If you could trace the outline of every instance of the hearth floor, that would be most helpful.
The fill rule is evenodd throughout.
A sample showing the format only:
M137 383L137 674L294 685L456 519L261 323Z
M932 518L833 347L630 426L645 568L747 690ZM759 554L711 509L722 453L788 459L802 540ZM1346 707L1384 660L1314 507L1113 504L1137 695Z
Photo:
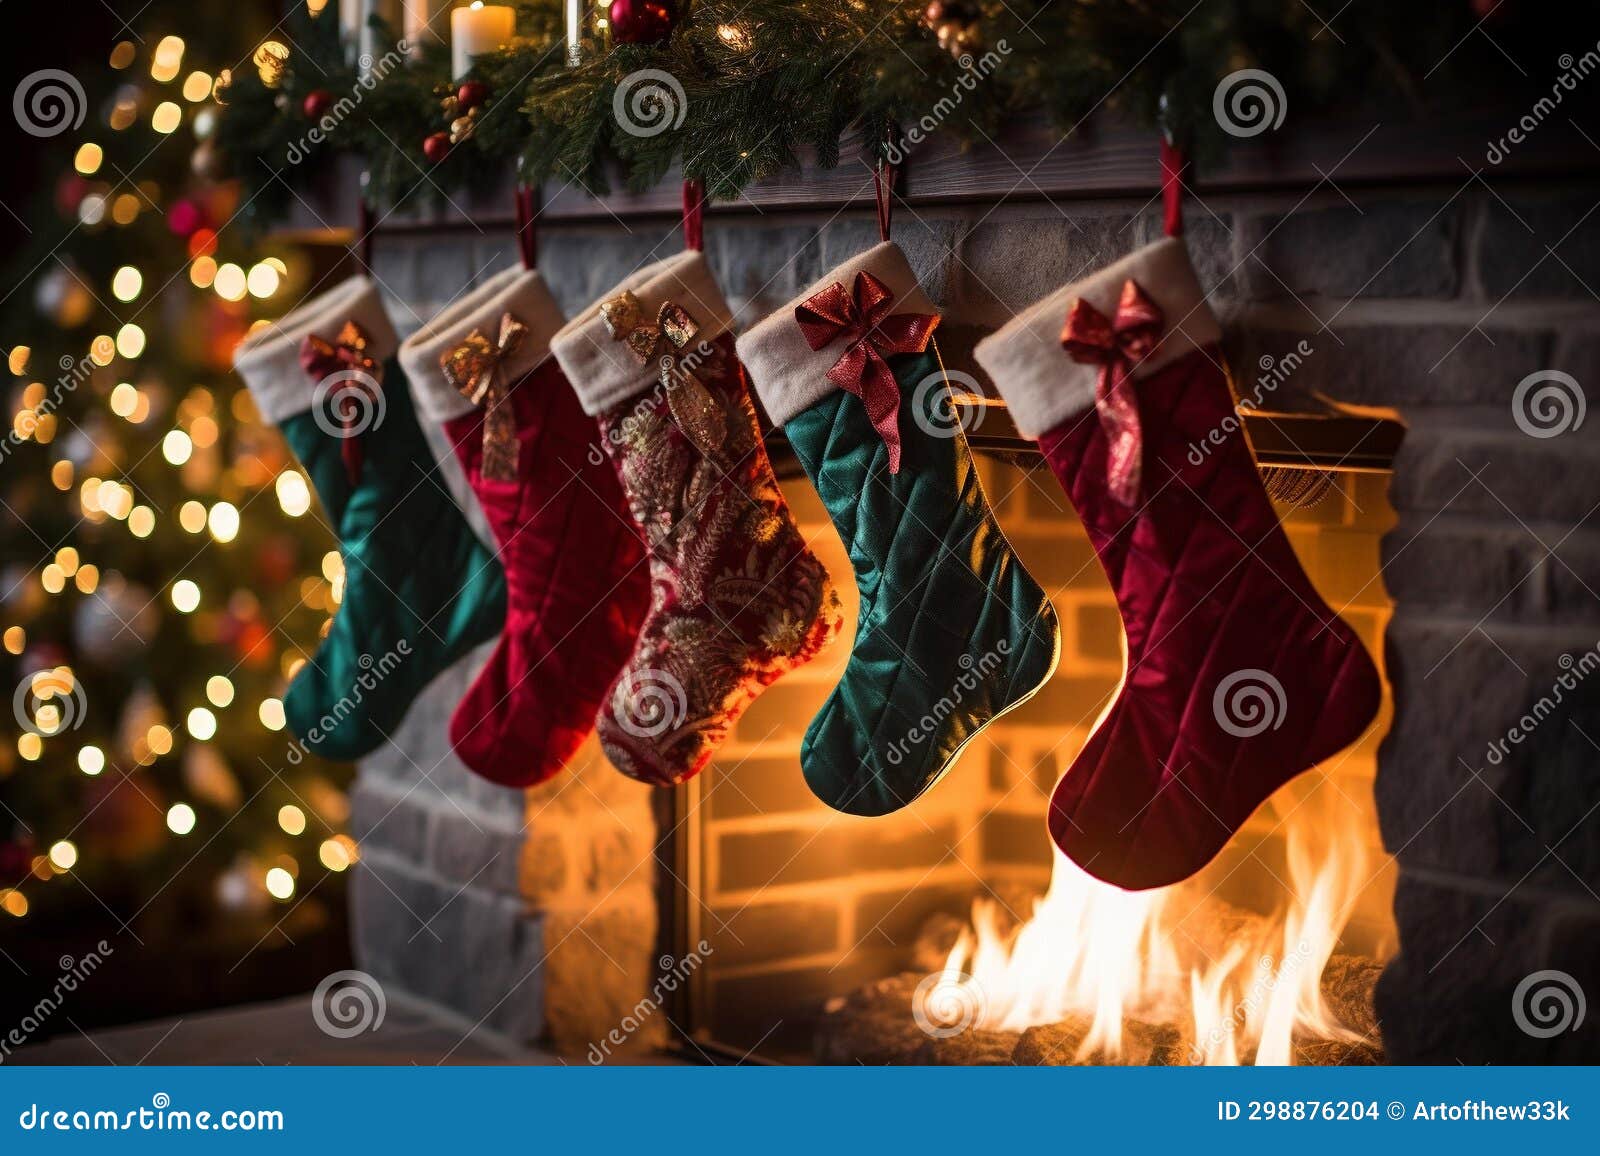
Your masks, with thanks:
M379 1065L556 1065L571 1062L544 1050L522 1046L422 1003L391 995L381 1027L349 1039L330 1038L314 1022L310 995L89 1032L75 1030L18 1050L9 1062L27 1065Z

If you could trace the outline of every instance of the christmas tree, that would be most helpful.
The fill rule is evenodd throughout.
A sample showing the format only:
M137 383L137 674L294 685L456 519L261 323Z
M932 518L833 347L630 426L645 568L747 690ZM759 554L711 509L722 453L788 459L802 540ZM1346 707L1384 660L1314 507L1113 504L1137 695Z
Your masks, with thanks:
M213 136L230 69L247 67L260 29L186 5L155 3L124 28L71 39L101 54L70 71L42 67L21 80L15 110L44 165L34 170L41 199L32 209L0 320L10 377L0 449L0 684L13 697L0 750L0 947L23 969L104 937L114 947L180 943L234 968L274 946L315 934L342 945L343 877L358 853L346 830L348 768L321 763L293 748L279 696L326 628L343 592L340 560L305 478L228 369L235 344L302 295L328 269L237 226L243 207L237 185L219 181Z

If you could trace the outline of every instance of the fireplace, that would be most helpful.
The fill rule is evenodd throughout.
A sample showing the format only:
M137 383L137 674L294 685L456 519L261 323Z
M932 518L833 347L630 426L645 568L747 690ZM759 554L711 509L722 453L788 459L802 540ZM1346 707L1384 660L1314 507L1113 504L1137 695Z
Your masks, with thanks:
M1063 625L1064 662L1045 692L980 736L945 780L903 815L867 820L833 814L812 799L796 766L801 733L847 658L844 643L765 692L705 777L674 793L651 792L614 774L592 743L562 778L525 796L480 783L448 756L445 721L475 667L471 660L429 689L396 737L409 753L366 760L352 802L363 854L353 897L358 962L387 985L447 1007L468 1021L581 1058L628 1059L663 1049L696 1060L1227 1062L1548 1062L1600 1056L1600 1015L1551 1033L1513 1004L1552 971L1592 1000L1600 989L1600 805L1596 678L1554 695L1560 679L1592 668L1600 623L1595 420L1543 437L1515 421L1512 395L1531 374L1593 375L1600 311L1587 288L1600 282L1591 228L1594 183L1456 178L1454 157L1409 184L1390 176L1395 149L1371 159L1387 128L1353 156L1366 176L1333 190L1308 171L1263 190L1253 169L1191 216L1188 240L1242 376L1311 335L1318 347L1291 380L1298 405L1320 394L1362 409L1333 440L1352 464L1324 503L1284 515L1288 535L1314 581L1378 657L1391 690L1375 726L1356 746L1275 796L1199 878L1158 899L1106 897L1051 857L1042 817L1047 793L1115 686L1120 667L1117 611L1076 518L1049 475L1008 443L994 414L973 430L983 481L1020 556L1051 593ZM896 220L895 235L946 318L940 343L952 369L970 370L970 342L1076 273L1102 266L1160 232L1147 199L1104 184L1058 205L924 203ZM832 215L790 205L713 216L706 251L742 326L751 324L877 236L868 211ZM510 241L424 220L378 240L379 279L421 321L461 285L516 260ZM676 248L675 222L663 217L552 223L541 236L541 264L571 310L622 278L652 246ZM849 601L854 589L841 545L806 480L791 476L784 490ZM1305 441L1268 424L1250 429L1257 455L1271 459ZM1040 919L1016 933L1055 881Z
M1381 847L1373 789L1377 749L1390 717L1389 702L1359 744L1281 789L1201 875L1178 887L1131 894L1091 878L1053 850L1043 822L1050 789L1085 738L1120 679L1121 629L1113 597L1076 516L1049 473L1021 454L1002 460L978 450L983 481L1009 540L1052 596L1063 627L1063 661L1037 698L986 729L939 786L894 817L864 819L838 814L811 797L797 771L800 738L849 656L843 645L758 698L708 772L681 789L670 818L672 869L661 873L670 955L698 957L673 1014L687 1051L788 1062L865 1063L1237 1063L1360 1063L1382 1056L1371 999L1380 964L1394 951L1393 874ZM1382 472L1346 472L1312 508L1283 510L1288 535L1321 594L1343 612L1375 655L1391 610L1379 571L1379 539L1394 523ZM815 494L802 478L785 486L791 506L855 611L849 561ZM993 433L1003 416L975 426L979 447L1006 444Z

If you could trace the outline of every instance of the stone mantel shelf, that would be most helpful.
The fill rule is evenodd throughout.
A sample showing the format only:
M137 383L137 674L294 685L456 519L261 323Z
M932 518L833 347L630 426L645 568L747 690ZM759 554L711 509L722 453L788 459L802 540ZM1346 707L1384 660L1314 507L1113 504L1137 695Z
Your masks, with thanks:
M1197 194L1349 188L1463 181L1476 171L1498 182L1600 175L1600 153L1569 123L1551 121L1491 167L1485 159L1490 143L1501 139L1521 113L1508 108L1420 121L1349 120L1293 123L1276 132L1236 142L1224 159L1191 176ZM938 135L917 148L897 173L897 195L914 206L1056 202L1122 196L1154 196L1161 187L1157 143L1150 129L1111 121L1092 121L1067 141L1040 119L1015 120L993 143L965 150ZM842 208L869 208L874 200L871 172L857 144L846 142L841 163L830 171L808 167L754 184L735 201L707 206L712 214L832 212ZM681 205L681 176L675 171L650 191L592 197L573 184L547 183L539 210L542 227L677 215ZM514 229L510 164L498 188L453 195L448 202L382 215L373 231L377 237L411 233L485 232ZM343 157L320 173L313 188L299 196L293 215L279 234L330 240L349 237L359 217L360 165L353 157Z

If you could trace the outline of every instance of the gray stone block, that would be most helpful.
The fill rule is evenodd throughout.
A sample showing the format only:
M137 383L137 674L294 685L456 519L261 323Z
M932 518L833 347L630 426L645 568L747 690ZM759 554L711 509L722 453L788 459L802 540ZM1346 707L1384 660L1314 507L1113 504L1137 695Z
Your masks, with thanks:
M1398 202L1376 199L1384 194L1357 192L1358 204L1298 209L1290 213L1253 216L1240 222L1241 278L1247 295L1254 300L1294 299L1307 296L1391 298L1399 297L1454 298L1460 289L1458 254L1461 211L1459 202Z
M525 913L517 899L433 880L381 852L364 856L353 878L353 928L357 964L383 983L422 997L519 1041L531 1042L543 1034L545 1021L542 974L545 952L543 920Z
M1592 302L1600 291L1600 230L1593 215L1595 198L1592 190L1568 195L1516 195L1486 200L1482 220L1475 232L1476 259L1482 290L1491 302L1510 296L1514 298L1572 298Z
M1134 217L1125 213L1064 215L1048 208L1038 216L1020 219L996 215L982 221L962 236L951 313L964 322L995 327L1066 284L1093 273L1137 248L1142 239Z
M1520 1063L1556 1064L1593 1063L1600 1059L1600 1020L1590 1012L1581 1025L1541 1038L1520 1027L1513 1003L1519 984L1538 971L1561 970L1592 1002L1600 987L1600 957L1594 952L1600 921L1594 913L1571 908L1551 909L1509 882L1495 888L1457 887L1437 877L1402 873L1394 904L1402 932L1400 954L1387 966L1377 988L1377 1007L1389 1063L1456 1065ZM1523 1010L1523 1022L1537 1029L1556 1026L1529 1018ZM1524 994L1523 1007L1534 988L1550 981L1535 980Z
M1581 429L1544 439L1524 435L1515 425L1508 404L1501 429L1462 427L1413 421L1397 457L1390 495L1396 510L1430 513L1446 508L1450 513L1531 525L1542 522L1563 526L1548 541L1558 540L1566 528L1590 518L1600 495L1600 422L1586 422Z

